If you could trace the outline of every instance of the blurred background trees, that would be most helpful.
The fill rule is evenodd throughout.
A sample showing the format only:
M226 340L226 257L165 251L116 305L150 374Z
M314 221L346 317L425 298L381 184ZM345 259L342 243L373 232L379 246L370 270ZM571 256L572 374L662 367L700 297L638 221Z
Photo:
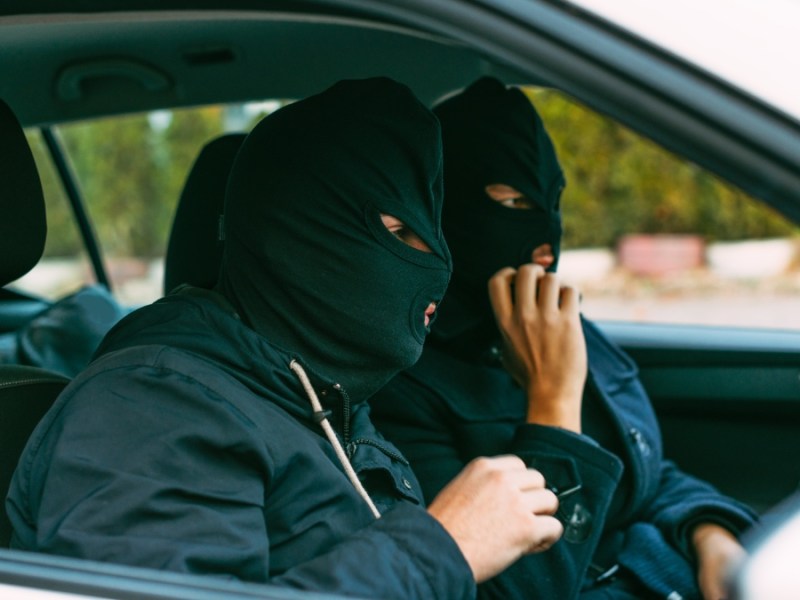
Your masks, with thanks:
M562 94L548 90L527 89L557 146L568 183L562 198L565 228L564 247L613 247L625 233L694 233L709 241L780 237L796 234L798 230L767 207L606 118L589 111ZM111 257L158 258L164 254L172 218L187 172L203 144L227 130L248 131L263 116L286 102L230 107L211 106L120 117L60 126L56 132L69 157L104 253ZM48 258L74 255L82 249L70 210L37 132L29 132L29 139L36 154L48 203Z
M613 247L620 236L629 233L675 233L698 234L710 242L716 241L781 237L797 233L798 229L772 209L723 182L702 169L681 159L616 123L583 107L560 93L548 90L526 89L527 93L539 112L555 144L567 182L562 201L565 231L564 246L569 248L588 247Z

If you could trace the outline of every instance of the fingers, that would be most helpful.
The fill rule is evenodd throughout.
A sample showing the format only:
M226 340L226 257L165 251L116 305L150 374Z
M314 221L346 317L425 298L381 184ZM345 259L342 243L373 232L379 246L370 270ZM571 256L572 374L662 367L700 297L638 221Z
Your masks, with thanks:
M545 550L552 546L563 535L563 524L554 516L558 509L559 503L557 496L551 490L541 487L544 483L544 478L541 473L533 469L527 469L528 481L536 487L523 488L523 501L527 512L534 516L530 538L531 542L526 551L528 553L533 553Z
M505 569L523 554L542 551L553 545L563 532L561 524L551 515L557 508L557 499L551 490L546 489L543 474L533 469L529 469L518 456L507 455L491 458L484 457L475 459L429 503L428 511L450 534L461 550L474 575L477 582L485 581Z
M528 512L545 515L554 515L560 505L557 496L550 490L546 488L546 482L542 473L535 469L528 468L519 457L512 455L504 455L488 459L484 458L476 459L472 464L474 469L487 469L492 471L492 476L498 480L502 478L504 484L523 492L523 501ZM501 483L495 480L494 484Z
M569 286L563 286L558 276L554 273L547 273L538 265L522 265L517 272L515 285L517 290L516 304L521 307L527 306L531 307L536 306L543 314L558 312L571 312L579 310L580 296L576 288ZM527 304L524 299L531 299Z
M489 279L488 285L489 299L498 323L507 323L514 313L515 307L524 314L535 314L538 281L544 274L544 270L541 266L533 264L521 265L519 270L508 267L502 269Z
M536 536L531 545L527 548L527 553L536 553L546 550L559 540L563 533L563 525L559 520L551 516L538 516L536 520Z
M573 313L578 313L580 310L581 295L577 289L571 286L565 286L560 289L559 299L562 311Z
M483 468L499 470L523 470L528 469L522 459L515 455L507 454L509 455L499 455L491 458L483 457L474 460L469 464L479 465Z
M517 271L511 267L507 267L502 269L489 279L488 286L489 297L492 308L499 322L503 320L512 313L514 303L511 293L511 287Z
M558 276L552 273L543 273L539 282L539 293L537 303L541 311L546 314L551 313L558 312L560 308L559 301L561 288Z
M538 311L545 312L551 311L574 312L579 311L580 293L573 286L563 286L555 273L546 273L540 265L530 263L521 266L516 270L510 267L503 268L490 279L488 285L490 301L496 316L500 319L511 314L516 306L522 313L533 314Z
M528 505L529 511L537 515L555 515L559 506L559 502L557 497L550 489L538 489L525 492L527 505Z
M524 313L531 313L535 311L535 307L539 303L541 291L537 289L541 283L540 279L544 277L545 271L541 266L533 264L524 264L517 271L514 282L515 288L515 305Z

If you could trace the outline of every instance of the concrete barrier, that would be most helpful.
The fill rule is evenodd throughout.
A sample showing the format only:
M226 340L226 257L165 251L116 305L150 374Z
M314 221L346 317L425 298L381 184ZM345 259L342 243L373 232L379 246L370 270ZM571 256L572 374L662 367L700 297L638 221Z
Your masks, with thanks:
M791 267L795 265L798 257L798 243L791 239L768 239L737 242L717 243L709 244L706 252L708 267L714 275L724 278L745 279L756 279L781 275L787 272Z

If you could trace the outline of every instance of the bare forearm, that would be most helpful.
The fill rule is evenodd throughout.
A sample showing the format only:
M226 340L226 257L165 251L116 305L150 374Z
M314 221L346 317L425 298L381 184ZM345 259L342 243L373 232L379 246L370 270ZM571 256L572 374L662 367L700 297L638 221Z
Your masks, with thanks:
M526 420L528 424L533 424L558 427L572 431L576 433L581 433L581 401L572 399L560 400L547 399L549 401L542 401L542 393L531 389L528 393L528 408Z

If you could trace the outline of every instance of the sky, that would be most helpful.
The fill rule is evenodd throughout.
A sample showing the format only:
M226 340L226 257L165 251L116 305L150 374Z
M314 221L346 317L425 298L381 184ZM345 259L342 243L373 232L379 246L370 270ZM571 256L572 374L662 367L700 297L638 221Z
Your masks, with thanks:
M616 23L712 72L780 109L800 121L800 14L800 0L671 0L667 2L653 2L649 0L569 0L574 4L581 6Z

